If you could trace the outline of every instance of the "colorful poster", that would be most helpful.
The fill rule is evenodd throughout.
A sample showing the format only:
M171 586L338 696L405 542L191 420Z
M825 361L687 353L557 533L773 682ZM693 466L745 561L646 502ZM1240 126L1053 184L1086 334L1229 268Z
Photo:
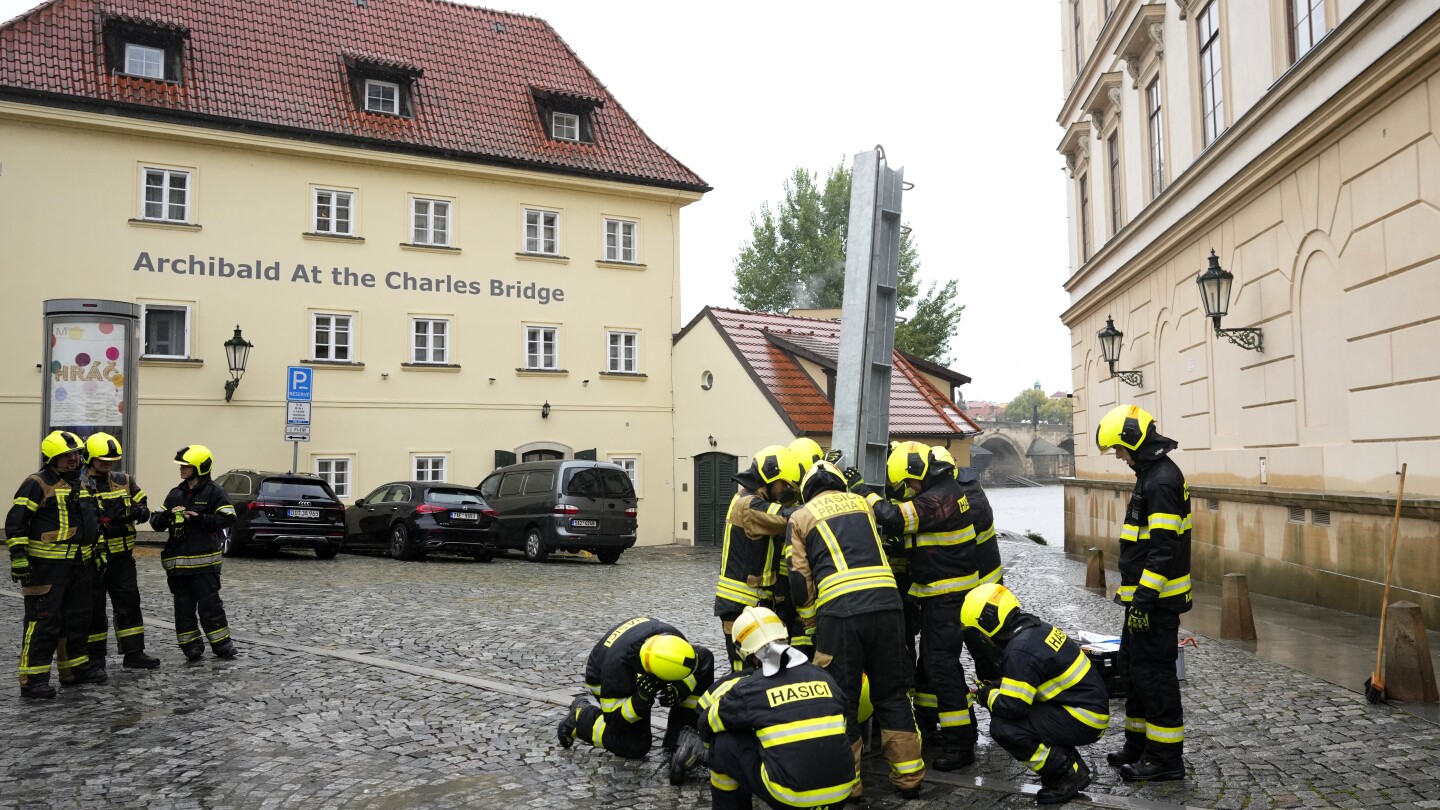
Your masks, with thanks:
M67 321L53 324L51 330L51 361L49 370L50 406L47 422L48 429L62 429L76 432L83 438L97 431L110 433L120 439L123 447L124 404L127 381L125 373L129 343L128 324L114 321Z

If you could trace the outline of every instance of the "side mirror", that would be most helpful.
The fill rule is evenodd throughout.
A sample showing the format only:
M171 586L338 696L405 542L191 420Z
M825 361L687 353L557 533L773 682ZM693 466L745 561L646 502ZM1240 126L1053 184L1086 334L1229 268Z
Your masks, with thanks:
M354 501L354 506L360 507L365 505L365 498L361 498Z

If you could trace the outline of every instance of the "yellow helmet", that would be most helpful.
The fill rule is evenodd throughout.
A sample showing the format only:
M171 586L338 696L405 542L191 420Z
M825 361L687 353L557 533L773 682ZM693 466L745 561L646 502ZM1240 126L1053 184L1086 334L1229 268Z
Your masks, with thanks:
M858 712L858 722L863 723L873 715L874 710L870 695L870 685L867 677L862 671L862 681L859 699Z
M684 639L679 636L670 634L657 634L646 639L641 648L639 654L642 667L645 671L665 681L679 681L689 676L694 670L696 663L696 656L693 647Z
M122 457L122 449L118 440L112 435L102 432L97 432L86 439L85 446L87 454L90 460L117 461Z
M1137 450L1149 434L1154 422L1153 417L1147 412L1135 405L1121 405L1109 411L1101 420L1096 432L1096 441L1101 452L1105 452L1116 446L1121 446L1133 451Z
M930 447L917 441L904 441L898 443L891 451L887 464L887 476L890 486L898 489L903 481L909 479L924 480L929 472Z
M177 453L174 460L177 464L194 466L198 475L206 476L210 474L213 464L213 457L210 450L202 445L191 445L180 449Z
M827 461L821 460L814 463L806 473L800 487L801 500L808 501L825 491L843 491L847 489L845 477L835 465Z
M764 483L769 484L779 480L783 480L798 488L803 472L800 459L787 447L779 445L771 445L760 450L754 457L753 467Z
M788 642L789 634L783 621L770 609L763 607L746 607L732 625L732 639L744 658L755 654L767 644L774 642Z
M987 583L972 589L966 597L962 606L960 618L962 625L977 629L988 637L993 638L1013 612L1020 608L1018 600L1004 585L996 583Z
M952 469L952 475L958 478L958 467L953 456L949 450L943 446L937 445L931 447L931 453L934 460L941 463L948 464Z
M59 456L73 452L77 453L85 451L85 444L78 435L68 431L56 430L44 437L41 443L41 451L43 463L50 464Z
M824 452L818 443L808 437L800 437L790 443L788 448L799 460L803 469L807 469L816 462L824 458Z

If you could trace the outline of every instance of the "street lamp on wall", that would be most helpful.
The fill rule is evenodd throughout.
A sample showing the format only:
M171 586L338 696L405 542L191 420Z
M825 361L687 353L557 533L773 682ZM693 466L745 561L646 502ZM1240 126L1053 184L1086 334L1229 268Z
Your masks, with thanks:
M1212 248L1207 268L1196 280L1207 316L1212 319L1216 336L1223 336L1236 345L1263 353L1263 337L1262 330L1257 328L1240 328L1222 329L1220 325L1223 317L1227 315L1234 275L1220 267L1217 254Z
M231 401L234 392L238 387L246 369L249 351L254 345L242 337L241 328L237 325L232 338L224 342L224 348L231 379L224 384L225 398L227 403Z
M543 404L541 409L541 413L542 419L548 419L551 409L551 407L547 400Z
M1115 328L1112 318L1107 315L1107 326L1097 334L1101 345L1102 356L1107 364L1112 378L1118 377L1122 382L1132 386L1140 387L1142 383L1142 373L1138 371L1117 371L1115 367L1118 361L1123 332Z

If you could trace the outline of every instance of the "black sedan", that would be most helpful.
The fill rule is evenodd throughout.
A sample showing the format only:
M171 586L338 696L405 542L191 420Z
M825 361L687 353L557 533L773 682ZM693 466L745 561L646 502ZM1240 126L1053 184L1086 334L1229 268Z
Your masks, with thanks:
M365 549L384 550L397 560L423 559L429 551L466 553L482 563L494 559L497 512L489 507L477 489L434 482L403 481L384 484L345 510L346 536L342 550L353 551Z

